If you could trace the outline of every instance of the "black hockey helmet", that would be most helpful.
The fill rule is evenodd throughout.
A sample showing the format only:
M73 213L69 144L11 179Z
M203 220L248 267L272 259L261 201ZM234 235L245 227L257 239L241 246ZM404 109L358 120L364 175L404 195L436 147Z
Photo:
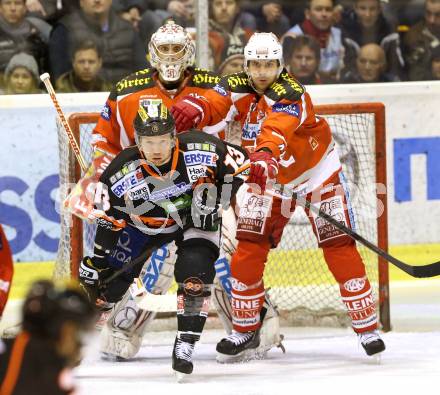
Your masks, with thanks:
M138 109L137 115L136 115L133 126L135 130L135 137L136 143L139 143L138 138L145 136L157 136L169 134L174 138L176 134L174 119L173 117L166 107L162 102L151 104L147 101L147 104L141 103Z
M92 327L96 318L96 310L87 297L77 286L69 285L58 287L50 280L41 280L33 283L27 295L22 308L23 322L23 329L31 334L55 340L58 339L62 325L68 321L74 322L81 329L88 329Z

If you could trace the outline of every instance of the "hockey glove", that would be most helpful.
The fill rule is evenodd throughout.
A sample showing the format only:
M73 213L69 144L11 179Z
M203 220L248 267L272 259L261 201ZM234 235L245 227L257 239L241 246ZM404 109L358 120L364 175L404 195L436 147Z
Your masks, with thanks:
M102 281L113 273L113 269L107 266L105 259L93 258L87 256L82 259L79 269L79 281L80 285L83 289L92 303L95 303L101 294Z
M274 181L278 173L278 163L273 157L271 153L264 151L258 151L250 154L250 158L251 164L248 178L246 182L250 184L255 184L259 186L261 190L261 193L264 193L268 180Z
M204 114L204 104L202 100L191 96L184 96L182 100L178 102L169 109L174 118L175 122L176 130L178 133L189 129L198 125L203 118Z

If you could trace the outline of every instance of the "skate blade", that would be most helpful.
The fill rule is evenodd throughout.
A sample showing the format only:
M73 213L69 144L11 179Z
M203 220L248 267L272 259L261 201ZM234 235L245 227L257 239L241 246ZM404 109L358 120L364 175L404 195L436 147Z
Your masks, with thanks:
M381 365L382 356L382 352L381 352L373 355L368 358L371 364L376 365Z
M220 363L229 364L238 363L242 363L257 359L263 359L265 358L260 356L262 355L266 356L266 352L259 352L258 349L248 349L250 350L245 350L240 353L236 355L230 355L224 354L217 352L216 362Z
M101 360L111 362L126 362L130 360L117 355L104 352L100 352L100 354Z
M184 382L189 375L184 373L173 370L177 382L180 383Z

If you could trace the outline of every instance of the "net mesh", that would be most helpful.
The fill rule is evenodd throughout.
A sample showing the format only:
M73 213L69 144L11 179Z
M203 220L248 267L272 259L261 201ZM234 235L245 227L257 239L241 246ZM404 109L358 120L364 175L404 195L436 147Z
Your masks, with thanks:
M348 321L339 293L339 288L326 265L321 250L317 248L317 242L308 219L301 207L297 207L289 223L285 229L282 240L278 248L270 253L265 272L265 284L273 301L282 312L283 317L292 325L347 325ZM336 114L324 115L331 127L341 160L349 192L356 225L356 231L368 240L377 245L379 241L378 232L377 210L376 179L375 113L365 113ZM61 209L61 236L55 273L57 277L70 275L72 248L78 248L72 237L72 220L70 215ZM68 185L75 182L74 169L74 158L69 147L64 131L59 127L61 199L64 199L69 191ZM97 120L98 114L91 114L79 122L80 144L86 162L90 162L92 150L90 144L91 133ZM358 246L361 255L365 263L367 271L376 299L378 298L379 282L378 259L376 255L368 250ZM95 228L86 223L82 232L84 254L91 254ZM240 129L233 125L227 134L229 140L236 140Z

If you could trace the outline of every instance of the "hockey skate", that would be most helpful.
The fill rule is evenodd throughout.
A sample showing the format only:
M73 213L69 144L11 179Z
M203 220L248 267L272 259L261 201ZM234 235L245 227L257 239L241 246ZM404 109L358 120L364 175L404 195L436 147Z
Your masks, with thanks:
M195 345L195 344L199 339L198 335L183 333L185 334L178 334L175 340L172 357L172 367L175 372L176 377L178 382L182 381L186 375L192 374L193 368L192 357Z
M386 347L377 330L372 330L374 331L370 331L358 334L360 342L365 351L368 356L371 356L379 353L385 350Z
M242 362L255 357L255 351L260 344L260 330L242 333L234 331L228 336L220 341L217 345L216 350L218 352L217 359L218 362L225 363Z

